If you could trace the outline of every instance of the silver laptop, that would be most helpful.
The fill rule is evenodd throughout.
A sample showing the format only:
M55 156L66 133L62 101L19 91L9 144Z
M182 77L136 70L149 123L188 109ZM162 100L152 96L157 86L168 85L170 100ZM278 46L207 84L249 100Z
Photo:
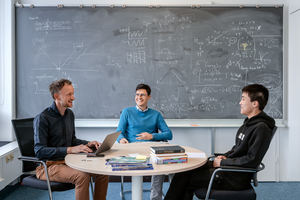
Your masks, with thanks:
M120 132L111 133L113 134L108 134L98 149L96 149L95 147L90 149L94 150L93 151L93 153L88 153L88 155L98 155L103 152L108 150L111 149L111 148L121 133L123 131L118 131Z

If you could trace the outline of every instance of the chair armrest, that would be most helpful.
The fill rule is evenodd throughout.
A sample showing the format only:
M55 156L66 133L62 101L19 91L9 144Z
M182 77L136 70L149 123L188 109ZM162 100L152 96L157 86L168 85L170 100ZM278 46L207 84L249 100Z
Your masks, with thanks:
M33 162L45 163L43 160L36 157L26 156L22 156L18 157L19 160Z
M236 172L244 172L253 173L257 173L257 172L254 168L254 170L251 168L246 169L248 168L240 168L242 169L235 168L237 169L231 168L219 168L214 171L216 172L212 174L215 175L215 173L221 171Z
M41 162L42 160L36 157L25 156L21 156L17 158L20 160L25 161L37 162Z
M222 166L219 168L224 169L225 172L227 168L228 169L232 169L229 171L234 170L244 170L249 171L247 170L256 171L258 170L255 168L247 168L243 167L231 166Z
M262 163L256 168L248 168L244 167L232 166L222 166L219 168L225 169L240 170L250 171L254 171L258 172L264 169L265 167L266 166Z

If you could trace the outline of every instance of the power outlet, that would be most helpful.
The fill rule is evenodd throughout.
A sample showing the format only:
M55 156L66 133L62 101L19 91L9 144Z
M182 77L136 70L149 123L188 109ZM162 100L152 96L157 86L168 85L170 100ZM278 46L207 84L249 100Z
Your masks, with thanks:
M14 157L14 154L12 152L10 155L10 161L12 161Z

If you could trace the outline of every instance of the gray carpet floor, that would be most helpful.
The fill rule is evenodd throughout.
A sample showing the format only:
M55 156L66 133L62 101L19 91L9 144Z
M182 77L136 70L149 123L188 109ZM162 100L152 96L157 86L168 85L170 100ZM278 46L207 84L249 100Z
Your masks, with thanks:
M257 194L257 200L300 200L300 182L271 182L261 183L261 181L255 189ZM25 186L21 186L19 183L13 186L8 186L0 191L0 200L41 200L48 199L48 193L47 191L30 188ZM109 183L108 191L107 200L117 200L121 199L119 194L120 188L120 183ZM66 200L75 199L75 194L74 190L71 190L63 192L53 192L53 200ZM150 200L150 192L144 192L143 196L143 200ZM131 190L131 183L124 183L124 190ZM132 195L128 192L125 196L125 200L130 200ZM164 185L164 192L166 192L170 184L166 182ZM144 185L144 189L150 188L150 183L146 182ZM195 200L198 198L194 198Z

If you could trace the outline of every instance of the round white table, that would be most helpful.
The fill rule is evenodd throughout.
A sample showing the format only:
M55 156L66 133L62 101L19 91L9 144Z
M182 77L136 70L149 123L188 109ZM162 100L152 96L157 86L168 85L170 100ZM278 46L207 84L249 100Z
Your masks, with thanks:
M188 157L188 163L169 164L161 165L153 164L153 170L143 170L121 171L112 171L111 166L109 165L105 165L106 159L115 157L120 156L128 156L128 154L132 154L137 153L143 155L150 156L150 146L160 146L173 145L171 144L162 143L146 142L142 142L140 143L118 144L114 144L110 150L104 152L105 157L98 157L92 158L82 154L69 154L65 157L65 161L68 166L75 169L86 172L90 173L107 175L122 176L132 176L132 200L138 200L143 199L143 176L158 175L177 173L194 169L203 165L206 163L207 157L205 154L202 158L198 158ZM181 147L185 148L186 153L203 153L202 151L192 148L183 146Z

